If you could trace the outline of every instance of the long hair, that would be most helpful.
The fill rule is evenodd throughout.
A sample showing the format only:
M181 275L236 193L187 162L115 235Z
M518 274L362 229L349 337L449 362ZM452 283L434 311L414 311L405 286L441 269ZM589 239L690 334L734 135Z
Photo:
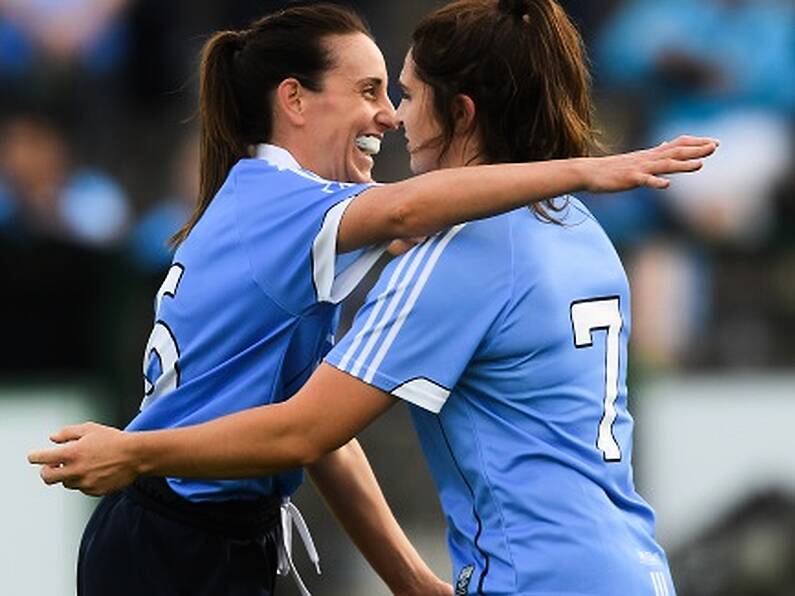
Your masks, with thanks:
M272 93L284 79L293 77L311 91L322 91L323 75L335 66L334 59L325 42L329 36L362 33L372 37L363 20L349 8L332 4L321 3L287 8L254 21L248 29L216 32L205 44L201 52L199 109L200 129L200 183L196 206L188 221L169 241L173 247L185 239L201 217L238 160L248 156L248 147L271 140L273 124Z
M582 39L563 9L555 0L456 0L425 17L413 32L411 52L418 78L431 87L433 109L440 126L439 146L442 158L449 149L455 135L454 99L459 93L471 97L475 105L475 126L479 136L481 153L478 157L489 163L536 161L586 156L597 143L592 122L591 81ZM551 203L533 204L534 211L548 220Z

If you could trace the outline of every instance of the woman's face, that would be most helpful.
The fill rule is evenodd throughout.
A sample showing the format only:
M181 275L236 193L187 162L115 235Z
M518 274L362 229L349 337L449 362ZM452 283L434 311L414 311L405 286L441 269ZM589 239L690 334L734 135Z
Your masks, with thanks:
M440 168L441 136L441 128L434 115L432 88L417 77L411 51L405 57L403 68L400 75L400 83L402 98L397 111L398 121L402 123L407 144L407 150L409 154L411 171L416 175Z
M387 95L387 72L383 56L374 42L365 34L355 33L350 35L334 36L326 40L335 58L335 66L323 77L323 89L319 92L305 91L303 108L307 123L308 138L298 154L300 163L326 179L354 182L372 181L373 154L361 149L356 140L368 136L379 145L384 133L397 127L394 108Z

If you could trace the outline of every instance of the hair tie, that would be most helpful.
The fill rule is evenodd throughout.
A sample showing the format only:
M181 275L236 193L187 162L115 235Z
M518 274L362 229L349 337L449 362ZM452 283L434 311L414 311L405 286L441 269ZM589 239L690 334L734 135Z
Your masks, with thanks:
M236 32L235 45L235 49L238 51L242 51L245 47L247 43L250 36L250 30L241 30Z

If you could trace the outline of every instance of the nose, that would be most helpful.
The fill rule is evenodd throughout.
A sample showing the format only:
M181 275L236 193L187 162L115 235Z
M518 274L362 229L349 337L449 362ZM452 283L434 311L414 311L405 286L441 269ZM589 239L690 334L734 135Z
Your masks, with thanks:
M401 100L396 111L395 115L398 127L403 126L403 122L404 118L403 114L405 109L405 105L403 100Z
M399 124L395 108L390 99L387 97L383 100L381 108L376 115L376 121L380 126L386 130L394 130L398 128Z

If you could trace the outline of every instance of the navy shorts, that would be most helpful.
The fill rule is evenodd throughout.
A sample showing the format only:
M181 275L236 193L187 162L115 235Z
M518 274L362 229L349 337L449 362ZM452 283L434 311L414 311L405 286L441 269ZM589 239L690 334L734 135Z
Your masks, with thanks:
M280 535L279 511L280 501L277 497L269 497L255 502L247 501L212 503L192 503L173 493L163 479L143 478L125 490L104 497L97 507L85 529L80 547L77 574L77 596L273 596L277 566L277 546Z

